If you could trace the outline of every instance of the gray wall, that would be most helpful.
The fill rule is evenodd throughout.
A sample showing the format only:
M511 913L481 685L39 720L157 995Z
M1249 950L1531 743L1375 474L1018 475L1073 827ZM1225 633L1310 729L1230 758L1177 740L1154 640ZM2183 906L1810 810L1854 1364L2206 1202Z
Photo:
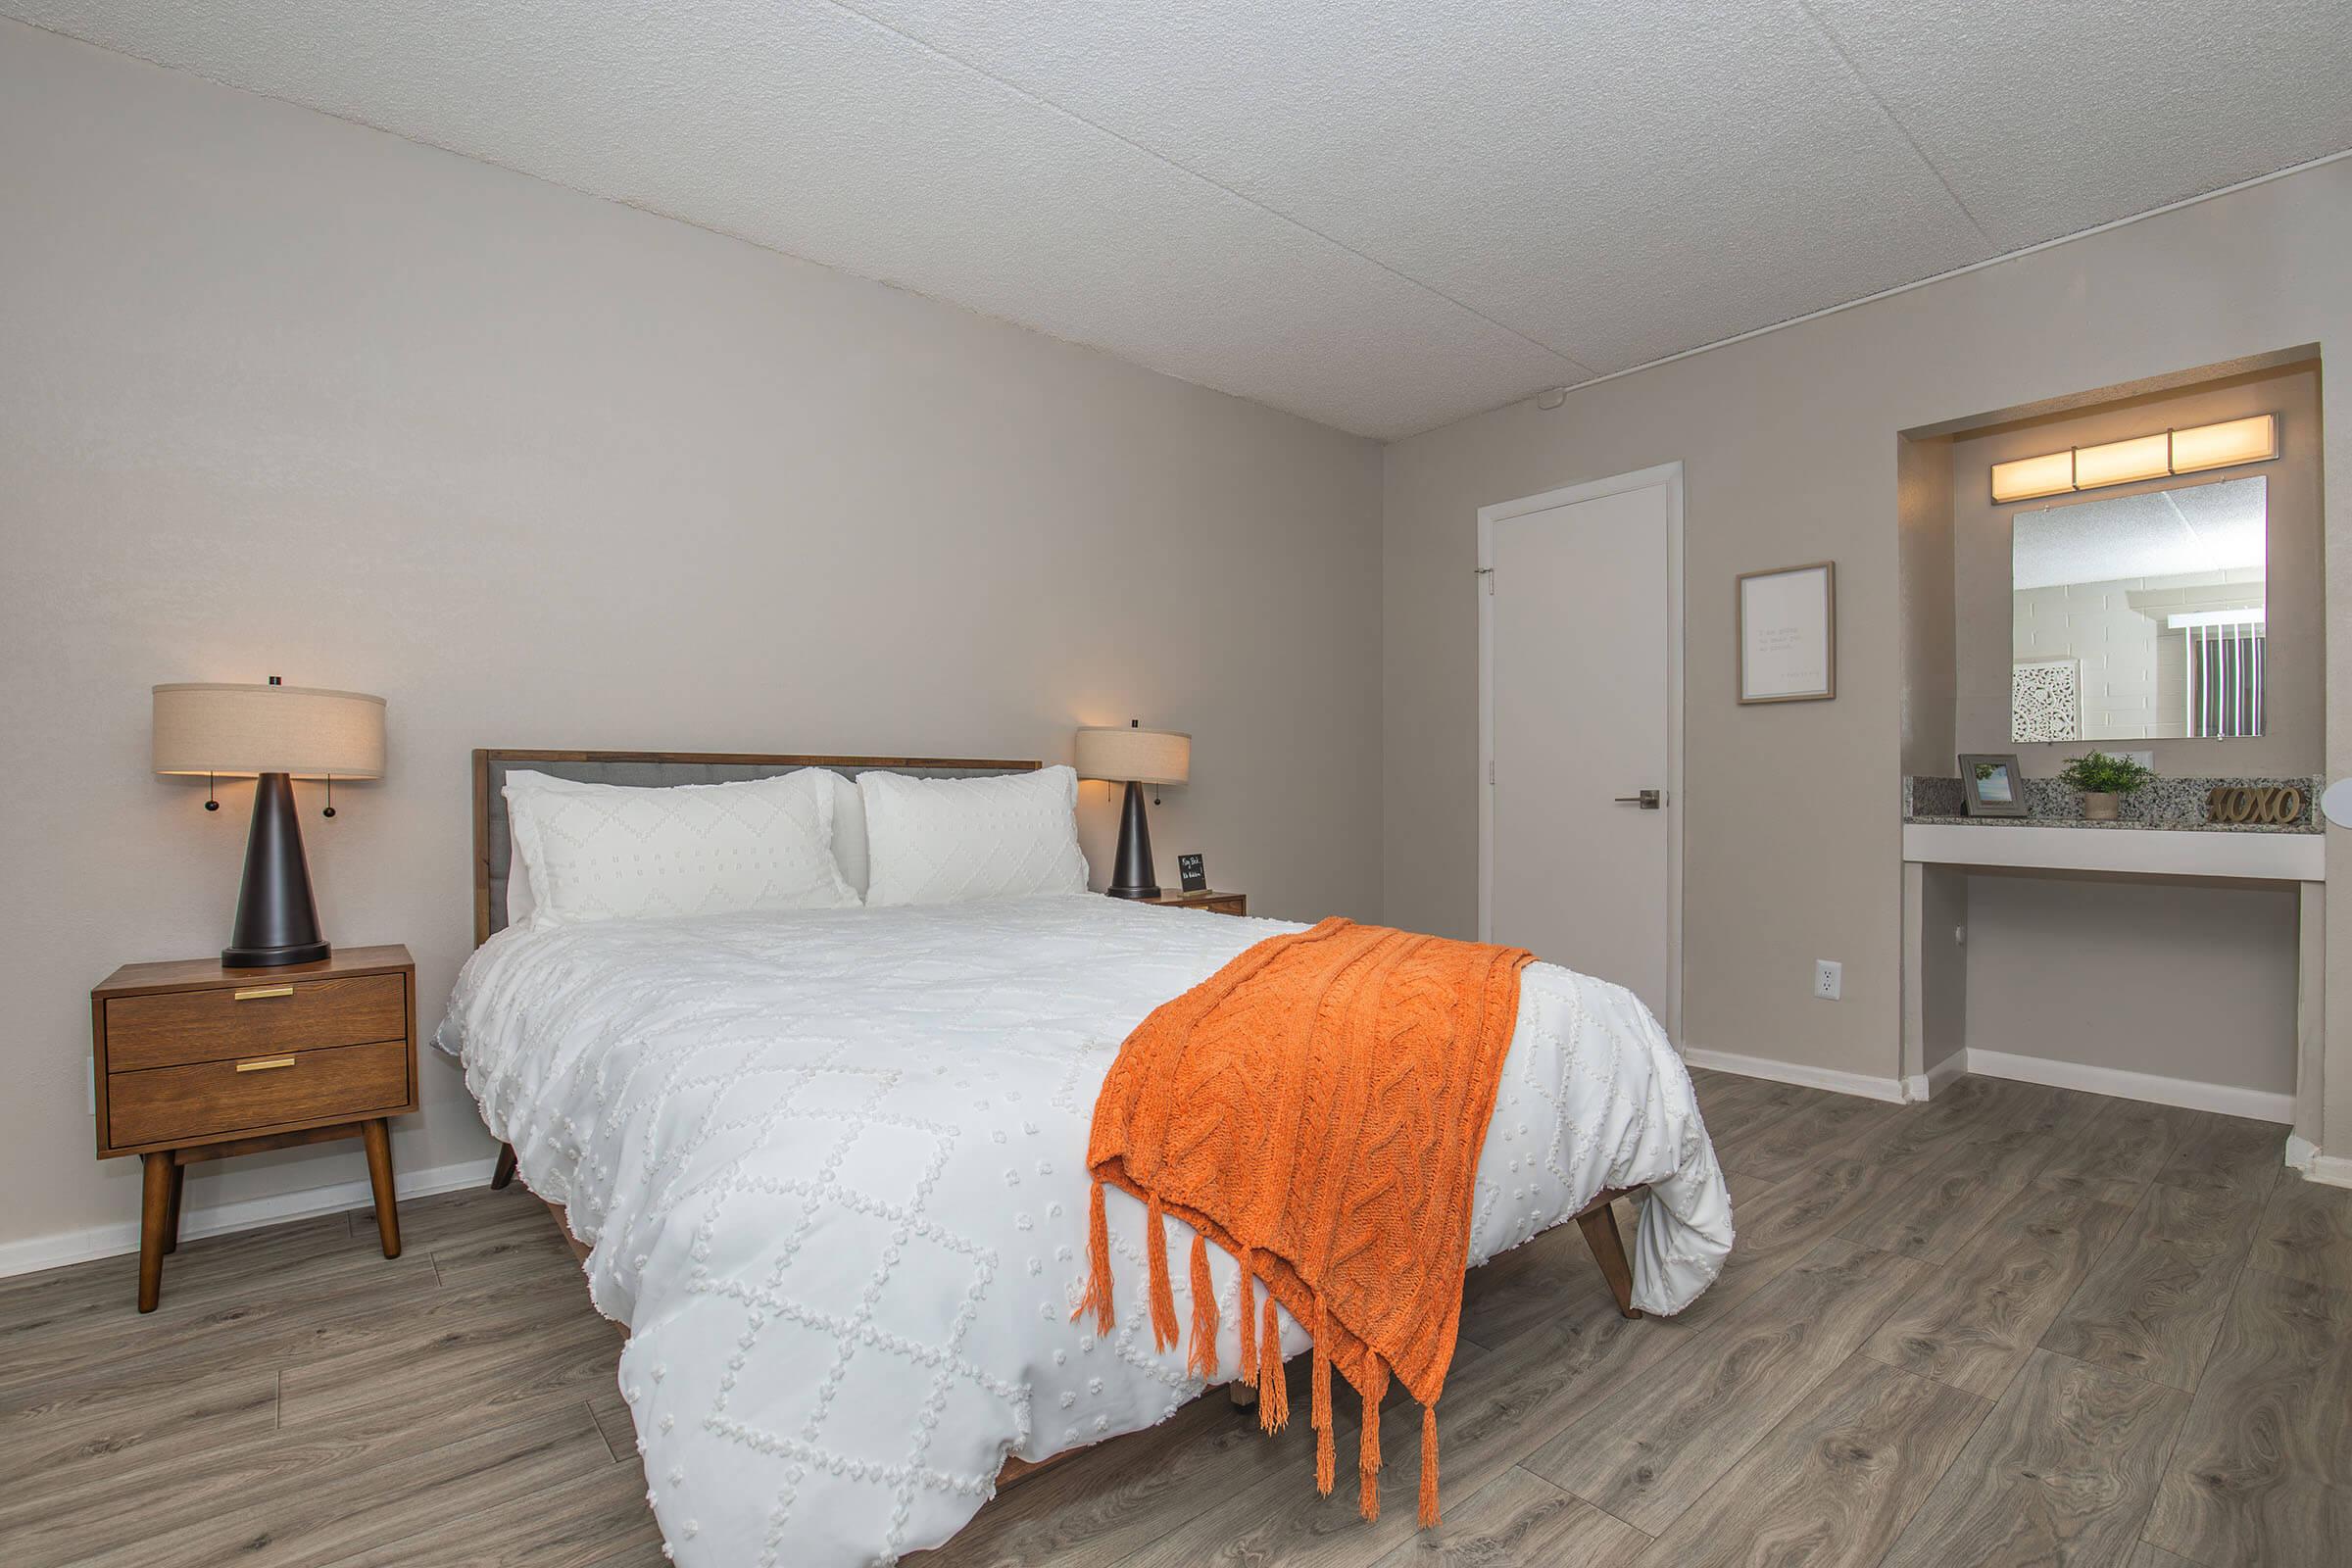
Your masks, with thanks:
M2238 741L2166 739L2105 743L2106 750L2150 749L2160 773L2196 775L2293 776L2320 771L2325 730L2320 368L2307 365L2156 397L2137 398L2096 413L2021 423L1953 440L1950 446L1957 647L1956 751L2017 752L2028 774L2052 777L2089 742L2013 744L2009 738L2012 655L2011 522L2021 507L1990 502L1989 468L1996 462L2264 413L2278 415L2279 459L2204 477L2265 477L2269 522L2265 735ZM2170 488L2177 480L2113 487L2102 494L2126 495Z
M0 1103L0 1246L133 1219L137 1162L93 1163L84 1094L88 988L121 961L205 955L225 941L251 786L223 786L220 813L202 811L203 786L147 772L149 684L270 675L389 697L390 777L338 792L333 823L304 786L304 823L329 936L415 948L424 1027L434 1024L470 937L467 751L486 744L1068 757L1073 725L1140 717L1195 733L1196 783L1168 791L1154 822L1163 878L1186 850L1270 913L1380 912L1379 455L1372 444L985 318L297 109L0 23L0 501L8 545L0 578L0 728L16 751L0 824L9 1091ZM427 1054L424 1113L400 1125L397 1158L414 1172L488 1153L458 1073ZM190 1205L358 1176L356 1154L330 1149L195 1170ZM1106 785L1083 800L1085 848L1104 867L1115 823Z
M1461 934L1475 928L1478 803L1475 517L1478 507L1679 459L1687 466L1686 1044L1886 1080L1899 1071L1899 778L1904 754L1896 433L2307 344L2351 353L2352 163L2338 162L1571 393L1555 412L1519 404L1390 447L1386 461L1385 718L1386 902L1391 921ZM1838 563L1838 698L1828 703L1742 708L1736 704L1732 588L1736 572L1829 558ZM2334 604L2352 601L2352 411L2333 387L2325 388L2327 564ZM2330 1008L2328 1142L2352 1155L2352 1005ZM2329 645L2328 760L2333 773L2352 772L2352 637ZM2332 892L2331 985L2352 984L2352 880ZM1810 1000L1813 957L1845 961L1843 1003Z
M1985 874L1966 876L1966 1037L1971 1048L2279 1094L2291 1093L2295 1085L2297 891L2293 888Z

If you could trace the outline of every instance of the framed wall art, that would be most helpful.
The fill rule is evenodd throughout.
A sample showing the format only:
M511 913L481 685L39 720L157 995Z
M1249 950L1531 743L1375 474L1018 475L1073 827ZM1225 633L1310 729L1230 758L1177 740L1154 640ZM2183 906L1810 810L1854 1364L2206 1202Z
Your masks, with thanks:
M1834 562L1740 573L1737 580L1740 702L1743 705L1833 700L1836 694L1836 620Z

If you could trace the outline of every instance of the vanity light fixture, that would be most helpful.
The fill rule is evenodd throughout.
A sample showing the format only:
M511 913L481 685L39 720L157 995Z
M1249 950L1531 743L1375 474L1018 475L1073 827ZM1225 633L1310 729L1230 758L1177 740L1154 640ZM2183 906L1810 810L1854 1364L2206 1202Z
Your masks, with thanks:
M2263 415L1996 464L1990 469L1993 502L2010 503L2120 484L2273 460L2278 455L2275 415Z

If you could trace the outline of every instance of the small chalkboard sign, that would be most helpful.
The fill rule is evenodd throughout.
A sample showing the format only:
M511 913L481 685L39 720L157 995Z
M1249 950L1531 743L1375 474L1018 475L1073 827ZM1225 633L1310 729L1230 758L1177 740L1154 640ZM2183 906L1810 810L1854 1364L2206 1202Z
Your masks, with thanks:
M1184 854L1177 857L1182 890L1187 893L1207 891L1203 864L1203 857L1200 854Z

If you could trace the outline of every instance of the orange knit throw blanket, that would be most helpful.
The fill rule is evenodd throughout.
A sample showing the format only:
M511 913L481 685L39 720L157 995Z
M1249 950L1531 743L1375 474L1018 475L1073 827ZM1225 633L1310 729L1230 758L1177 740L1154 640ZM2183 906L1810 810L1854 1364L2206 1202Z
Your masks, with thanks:
M1162 1216L1173 1215L1232 1253L1242 1266L1241 1376L1258 1390L1261 1426L1276 1431L1288 1421L1275 1301L1313 1335L1311 1420L1317 1435L1317 1488L1327 1495L1335 1485L1330 1382L1333 1367L1361 1393L1360 1509L1367 1519L1378 1517L1379 1405L1393 1375L1424 1405L1419 1520L1438 1522L1435 1406L1455 1347L1478 1163L1515 1019L1524 951L1438 939L1336 919L1258 943L1205 981L1155 1010L1126 1041L1098 1097L1088 1155L1093 1176L1089 1282L1081 1307L1106 1336L1115 1323L1102 1183L1113 1183L1147 1203L1148 1302L1155 1346L1180 1343ZM1190 1261L1191 1370L1216 1376L1218 1315L1203 1240L1196 1238ZM1266 1289L1261 1322L1254 1308L1253 1278Z

